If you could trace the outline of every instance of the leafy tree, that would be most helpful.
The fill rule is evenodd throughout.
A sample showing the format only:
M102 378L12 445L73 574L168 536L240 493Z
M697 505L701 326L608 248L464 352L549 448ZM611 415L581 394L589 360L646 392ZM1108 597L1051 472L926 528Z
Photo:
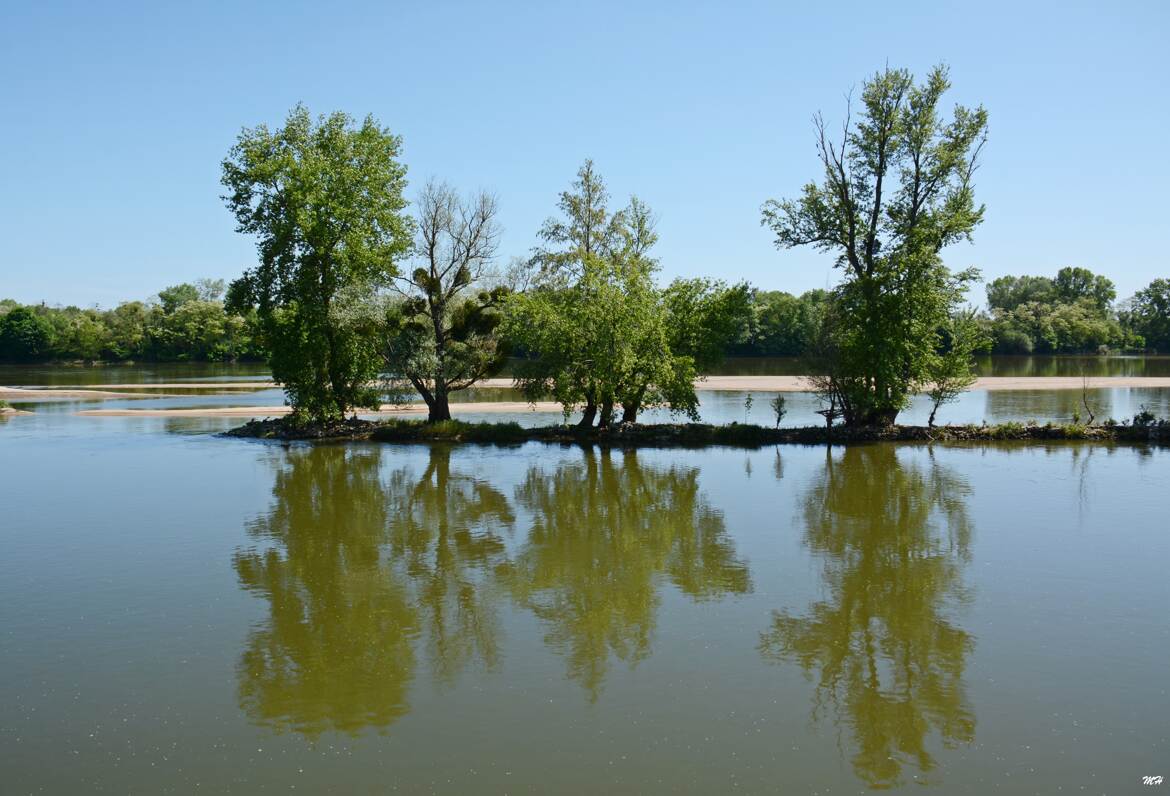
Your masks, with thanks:
M986 286L989 308L1010 311L1025 303L1053 303L1056 298L1056 290L1052 280L1042 276L1008 276L998 277Z
M405 167L397 160L401 140L368 116L360 126L343 112L312 119L304 106L296 106L281 129L271 131L264 125L242 132L223 165L222 181L228 191L225 201L236 217L238 231L255 235L261 262L233 285L230 304L235 310L256 306L274 378L284 386L295 416L319 420L343 417L352 408L378 406L378 392L370 386L381 364L375 320L362 303L373 288L386 284L396 271L396 260L410 248L411 224L404 211Z
M626 208L611 214L607 208L608 194L589 160L580 168L574 190L562 194L559 206L565 218L547 220L540 234L547 247L537 249L532 261L536 271L535 288L508 301L504 335L525 354L517 369L516 382L531 400L550 395L564 407L566 416L578 405L585 406L580 426L609 427L616 406L623 407L623 420L632 421L643 407L662 405L696 416L698 403L693 389L694 357L671 350L668 307L652 280L658 265L648 252L657 240L652 212L634 197Z
M976 376L972 367L973 356L976 351L986 348L988 341L973 312L962 312L951 319L946 327L947 344L944 351L932 360L928 373L929 383L927 392L932 406L928 421L928 427L933 428L937 412L942 405L953 402L958 396L975 382Z
M643 406L665 403L680 411L696 412L697 404L693 388L694 366L690 357L677 357L670 351L664 310L648 273L591 258L578 282L567 288L538 290L510 297L505 323L505 336L529 355L517 365L516 382L532 401L547 394L563 405L566 415L579 405L585 406L580 426L609 427L615 406L624 406L624 419L631 422Z
M0 358L15 361L35 361L51 351L52 329L48 322L29 307L17 306L0 317Z
M396 277L396 285L405 300L392 306L387 317L387 339L384 349L385 368L393 386L409 384L422 396L428 407L428 420L433 421L450 420L449 395L499 371L507 354L495 332L500 320L499 308L507 291L502 288L471 294L495 255L498 243L496 199L487 193L463 200L448 186L434 183L426 185L418 201L416 252L422 263L407 277Z
M1126 326L1145 339L1143 344L1160 352L1170 351L1170 279L1155 279L1145 288L1137 292L1130 302L1124 316Z
M780 356L800 356L807 353L820 332L820 323L830 294L823 290L810 290L798 297L782 291L757 291L753 297L751 318L746 343L746 353Z
M1131 346L1135 344L1114 315L1111 305L1117 293L1111 281L1084 268L1065 267L1061 269L1053 280L1042 276L1007 276L996 279L987 286L988 303L992 311L990 330L994 341L993 350L1000 353L1070 353Z
M745 282L729 287L724 282L700 279L676 279L662 292L668 315L669 342L672 352L690 356L699 372L707 372L722 361L726 351L733 341L742 336L750 323L752 311L752 291Z
M158 297L165 314L172 314L180 307L189 302L200 300L200 291L195 285L188 283L183 283L171 286L159 291Z
M822 183L808 183L799 200L769 201L763 205L762 223L774 231L779 249L808 245L835 254L844 278L832 295L837 319L831 328L839 336L832 347L836 361L823 385L849 425L891 424L912 395L925 381L940 344L937 330L958 306L974 273L950 274L938 254L947 245L969 238L982 219L984 209L975 203L972 179L987 132L986 111L956 106L951 120L942 119L938 106L949 85L946 68L935 67L922 85L915 85L909 71L885 69L864 84L859 122L847 117L840 142L831 141L823 119L817 115L818 149L824 174Z
M1107 311L1116 297L1116 291L1111 280L1103 276L1096 275L1087 269L1078 267L1067 267L1060 269L1053 282L1057 302L1070 304L1087 301L1103 313Z
M105 315L105 322L110 331L110 338L108 352L111 358L118 360L130 359L143 356L146 350L146 331L150 318L149 311L144 303L137 301L122 303Z

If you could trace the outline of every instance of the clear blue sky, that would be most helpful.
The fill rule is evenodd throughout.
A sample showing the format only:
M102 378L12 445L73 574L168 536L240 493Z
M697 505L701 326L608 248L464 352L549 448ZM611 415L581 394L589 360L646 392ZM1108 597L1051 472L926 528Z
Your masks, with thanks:
M948 263L979 266L988 278L1007 273L1052 273L1063 265L1082 265L1113 277L1123 297L1170 270L1165 239L1170 160L1162 152L1170 125L1168 2L937 2L919 3L367 3L4 3L0 24L0 298L105 306L151 295L165 285L204 276L232 278L255 260L251 241L237 234L220 198L219 164L242 126L279 123L298 100L317 113L340 109L359 117L369 112L402 136L413 188L435 175L466 189L488 188L499 194L505 231L501 257L528 252L538 227L585 157L592 157L618 200L636 192L659 213L664 276L709 275L797 292L835 281L828 259L809 251L777 253L758 219L765 198L791 196L817 172L810 117L818 108L837 120L847 91L886 63L922 73L937 61L951 65L954 101L987 107L991 131L977 190L989 211L974 243L947 250Z

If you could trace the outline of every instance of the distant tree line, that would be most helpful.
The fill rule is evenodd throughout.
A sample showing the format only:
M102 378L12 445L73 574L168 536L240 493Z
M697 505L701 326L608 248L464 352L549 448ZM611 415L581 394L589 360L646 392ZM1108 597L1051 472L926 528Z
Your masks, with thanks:
M128 301L108 310L70 306L22 305L10 299L0 300L0 361L24 363L52 361L223 361L263 359L264 353L258 344L255 313L227 313L222 300L224 288L223 280L204 280L167 287L149 301Z
M0 300L0 362L76 361L253 361L265 359L254 313L235 314L224 310L219 282L204 280L164 288L156 300L125 302L110 310L20 304L10 299ZM1083 268L1062 268L1055 278L1040 276L1004 276L987 283L987 310L975 317L985 336L984 349L998 354L1091 353L1120 350L1170 352L1170 279L1156 279L1126 301L1117 302L1112 282ZM733 300L739 307L728 307L722 321L725 327L718 337L702 341L708 348L719 341L719 355L803 357L813 353L831 291L815 289L799 295L738 285ZM456 371L446 391L461 389L468 378L478 380L486 369L496 372L512 348L499 345L499 336L475 334L500 321L504 287L498 285L474 299L479 307L464 307L448 331L469 346L466 375ZM416 360L428 349L418 344L418 334L426 334L430 308L421 295L396 303L401 329L393 344L410 351ZM701 280L679 280L670 291L678 305L685 285L694 290L713 283ZM405 385L415 389L405 373L400 374ZM677 305L676 316L686 309Z
M1126 302L1115 304L1116 290L1111 280L1081 267L1065 267L1052 278L1041 276L1006 276L995 279L987 285L988 313L980 319L989 336L992 352L1010 354L1053 353L1088 353L1122 349L1170 351L1170 280L1157 279Z

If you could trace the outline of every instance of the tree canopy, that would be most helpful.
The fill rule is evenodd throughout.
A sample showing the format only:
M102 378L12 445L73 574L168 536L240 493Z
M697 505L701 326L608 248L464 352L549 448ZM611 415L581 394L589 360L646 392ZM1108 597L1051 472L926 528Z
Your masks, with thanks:
M497 250L499 233L495 198L486 192L464 199L446 184L429 183L418 198L416 255L419 265L407 276L396 277L394 284L402 299L388 307L383 354L386 372L395 391L408 385L426 401L430 421L450 420L449 395L499 371L507 354L496 333L500 320L500 308L507 291L502 288L486 289L484 278Z
M773 231L778 249L806 246L834 254L843 276L833 295L835 322L822 333L832 333L832 363L822 387L831 404L838 406L847 424L891 424L914 392L921 387L940 348L939 329L960 304L974 272L950 273L939 256L943 247L969 238L983 217L983 207L975 203L973 178L987 131L987 113L982 109L956 106L949 120L941 115L938 105L950 85L945 67L937 67L918 85L907 70L885 69L864 83L857 121L850 105L839 139L834 141L822 116L816 115L817 146L823 172L821 181L807 183L799 199L764 202L761 222Z
M223 164L222 182L229 192L224 199L237 220L237 231L255 236L260 262L232 286L228 296L233 306L256 306L275 379L283 385L295 415L321 420L338 418L357 407L377 407L380 398L371 384L382 363L373 329L377 322L365 303L371 291L386 285L397 272L397 261L410 250L413 225L403 211L406 167L398 161L401 140L368 116L360 125L343 112L313 119L305 107L297 105L280 129L270 130L264 125L244 130Z

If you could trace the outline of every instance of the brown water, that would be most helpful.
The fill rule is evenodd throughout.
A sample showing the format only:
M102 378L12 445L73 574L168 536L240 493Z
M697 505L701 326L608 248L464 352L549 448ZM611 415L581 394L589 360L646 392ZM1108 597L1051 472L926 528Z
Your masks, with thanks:
M209 436L210 423L39 414L0 422L0 766L4 793L261 791L457 793L862 792L876 787L951 793L1147 792L1139 778L1164 773L1169 760L1170 532L1164 518L1170 451L1130 447L1050 446L785 448L622 453L535 444L518 447L279 446Z

